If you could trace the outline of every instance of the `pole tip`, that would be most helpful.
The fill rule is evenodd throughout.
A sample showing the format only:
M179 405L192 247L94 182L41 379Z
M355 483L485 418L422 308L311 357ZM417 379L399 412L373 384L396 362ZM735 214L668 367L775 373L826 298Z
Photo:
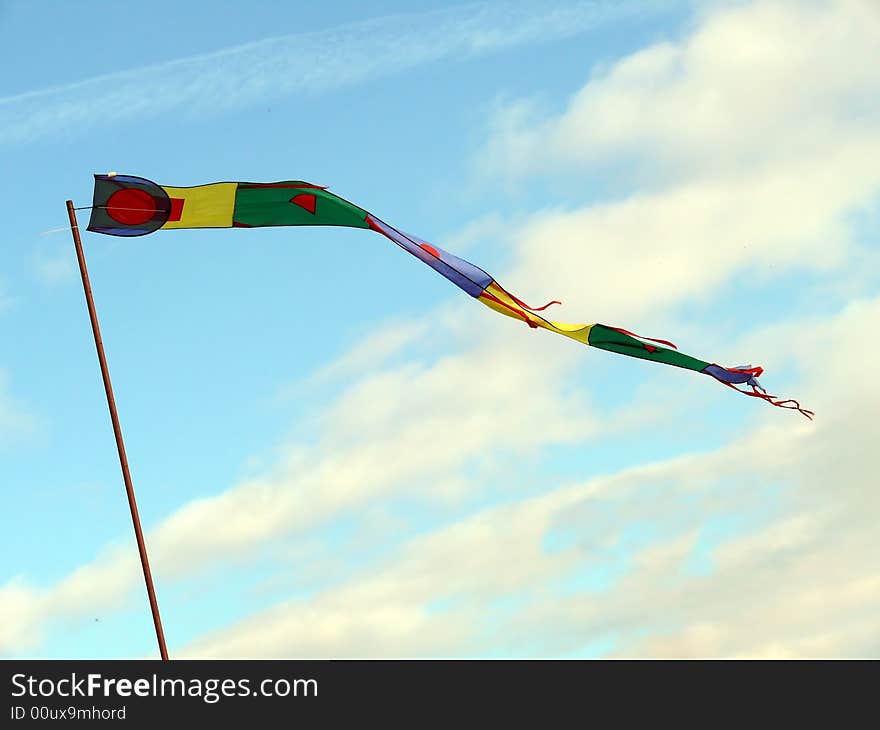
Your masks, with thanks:
M111 178L116 176L118 174L114 171L110 171L109 173L108 171L107 177Z

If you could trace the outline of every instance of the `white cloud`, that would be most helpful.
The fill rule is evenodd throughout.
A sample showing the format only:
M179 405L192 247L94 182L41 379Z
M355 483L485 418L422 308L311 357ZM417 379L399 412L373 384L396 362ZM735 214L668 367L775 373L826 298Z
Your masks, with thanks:
M820 340L838 357L809 363L805 394L822 408L815 424L771 417L722 449L635 468L481 512L451 526L412 540L387 562L305 600L287 602L199 639L183 651L186 656L389 656L484 655L504 649L553 657L613 636L615 653L644 656L871 656L880 651L880 579L875 528L880 511L871 465L875 415L880 404L880 387L869 378L850 380L847 363L856 359L869 371L880 366L880 350L864 353L857 334L880 326L880 298L856 303L827 321L790 325L797 342ZM573 576L611 565L621 573L608 587L560 591ZM699 548L700 535L710 535L716 519L742 519L748 527L720 537L717 545ZM661 536L628 552L625 534L634 524ZM560 549L548 551L547 538L559 530L571 538ZM713 565L709 572L694 571L691 562L701 555ZM514 598L513 609L498 609L499 602Z
M355 377L376 368L422 339L428 334L429 328L425 321L407 321L388 325L376 332L372 332L358 341L342 356L316 371L311 377L283 387L279 393L279 398L285 401L298 395L307 390L346 378Z
M524 2L469 5L423 13L394 15L321 31L295 34L253 42L207 54L97 77L73 84L0 98L0 144L11 144L107 122L146 117L174 111L205 115L227 108L248 106L267 98L332 89L399 72L426 63L453 58L481 56L517 46L557 40L582 33L610 21L652 12L670 3L658 2L579 2L539 4Z
M812 424L766 408L759 411L764 424L714 453L689 455L639 467L492 508L408 542L388 560L303 601L283 603L194 642L182 654L204 656L405 656L487 654L515 645L515 636L535 638L522 652L555 656L611 635L618 653L646 655L863 655L873 651L880 597L876 584L875 524L880 512L870 467L874 415L880 403L880 390L872 379L852 376L880 367L880 351L864 351L859 336L880 326L880 298L855 302L832 319L787 324L788 339L779 340L773 330L757 334L791 358L802 348L831 354L806 361L802 396L817 408L818 420ZM149 535L154 567L163 582L194 575L199 566L267 540L275 532L303 529L319 520L321 508L310 507L290 474L241 486L215 499L190 504ZM6 586L0 604L9 624L16 627L4 651L24 651L50 619L124 603L139 578L133 549L115 548L42 594L18 584ZM332 510L373 503L387 486L372 481L371 471L354 469L371 494L358 494L343 474L353 467L342 461L342 476L319 465L308 496ZM701 534L717 519L759 520L746 534L726 538L710 552L715 569L708 575L687 572ZM574 574L610 566L624 572L609 589L558 592ZM633 524L655 530L661 536L628 556L616 554ZM547 538L560 531L570 537L561 549L547 550ZM426 404L419 402L407 417L395 407L405 429ZM513 597L516 607L495 618L496 605ZM385 444L384 429L375 431L370 448ZM448 473L432 465L432 475ZM309 510L302 519L291 512Z
M804 166L794 166L735 182L684 183L657 193L636 194L624 201L595 205L572 211L547 211L522 230L518 265L509 280L514 292L529 287L527 296L554 296L564 299L566 307L557 314L577 320L583 317L638 329L638 323L657 313L671 313L682 301L705 302L723 293L723 286L739 273L764 282L786 271L829 271L846 263L854 248L846 216L875 195L880 183L880 172L866 161L880 152L880 136L850 155L838 148Z
M151 545L158 561L176 573L221 555L249 549L274 536L313 528L338 515L406 490L430 494L432 487L490 450L537 449L541 443L573 442L584 437L596 429L585 404L558 398L553 372L569 366L570 359L551 369L546 381L534 382L533 361L529 348L492 341L459 355L445 357L431 365L410 363L361 378L335 402L329 404L315 424L315 444L301 444L288 449L274 473L248 481L220 495L188 504L155 529ZM546 424L537 440L525 428L535 423Z
M147 537L153 569L162 581L180 580L198 573L226 556L242 559L270 540L315 530L329 521L405 492L422 501L444 500L459 471L501 454L538 450L543 444L579 442L596 430L588 405L577 398L560 396L561 376L574 360L569 356L544 364L536 373L535 338L503 338L504 332L488 338L476 322L465 325L475 345L462 354L447 356L432 364L410 362L384 371L365 373L315 420L315 441L288 444L274 469L213 496L187 503L154 528ZM99 606L122 605L140 579L133 549L113 548L46 590L32 590L28 621L37 627L56 617L85 615ZM23 588L17 589L14 607L25 605ZM22 648L14 642L0 649L8 653ZM434 338L442 337L442 322L434 326ZM476 495L480 485L471 485Z
M868 61L880 43L880 12L873 3L845 0L838 2L801 2L769 0L716 11L679 44L663 43L637 53L597 73L573 98L563 114L534 122L522 114L523 102L501 111L480 168L517 176L529 172L571 169L628 179L628 197L572 209L546 210L521 231L519 264L508 281L515 291L528 287L527 296L558 296L567 302L559 317L577 321L583 317L638 328L686 301L698 304L718 296L737 273L761 281L790 270L829 271L854 258L850 214L876 202L880 184L880 69Z
M0 654L15 651L28 651L37 646L42 638L42 617L36 611L38 600L33 589L26 585L19 579L12 579L0 588Z
M880 9L873 0L764 0L736 5L709 13L695 31L678 43L656 43L598 72L572 97L566 110L559 116L535 120L535 107L522 100L496 113L493 137L481 167L514 173L602 165L605 172L632 179L639 173L662 178L687 176L691 180L719 176L752 176L755 170L790 162L798 167L817 156L820 161L834 143L852 148L855 140L876 142L880 105L880 73L871 61L880 42Z

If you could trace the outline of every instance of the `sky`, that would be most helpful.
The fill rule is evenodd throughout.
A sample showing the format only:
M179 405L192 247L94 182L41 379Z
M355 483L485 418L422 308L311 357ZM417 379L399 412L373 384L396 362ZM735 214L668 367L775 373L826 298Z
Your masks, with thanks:
M880 304L880 66L880 7L872 0L558 0L466 2L153 3L0 1L0 190L5 220L0 249L0 656L68 658L152 657L158 654L64 204L90 205L93 173L120 172L179 187L224 180L309 180L482 267L526 301L562 300L552 316L568 322L599 322L674 341L685 352L717 363L763 365L762 385L815 411L815 420L732 393L711 378L582 346L491 312L379 236L355 229L287 228L165 231L131 240L85 233L84 244L171 657L880 657L880 505L876 477Z

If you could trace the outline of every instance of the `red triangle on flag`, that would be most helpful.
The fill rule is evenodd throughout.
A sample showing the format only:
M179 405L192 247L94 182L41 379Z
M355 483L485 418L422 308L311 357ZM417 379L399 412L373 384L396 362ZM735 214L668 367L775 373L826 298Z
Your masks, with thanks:
M314 194L306 193L302 193L296 195L290 199L290 202L300 207L314 215L316 210L316 197Z

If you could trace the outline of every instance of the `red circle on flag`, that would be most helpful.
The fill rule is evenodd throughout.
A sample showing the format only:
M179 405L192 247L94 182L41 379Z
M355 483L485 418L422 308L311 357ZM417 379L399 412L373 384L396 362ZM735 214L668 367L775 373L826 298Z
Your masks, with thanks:
M124 225L139 225L151 220L157 211L156 202L151 194L143 190L135 188L123 188L113 193L106 202L106 213L116 221Z

